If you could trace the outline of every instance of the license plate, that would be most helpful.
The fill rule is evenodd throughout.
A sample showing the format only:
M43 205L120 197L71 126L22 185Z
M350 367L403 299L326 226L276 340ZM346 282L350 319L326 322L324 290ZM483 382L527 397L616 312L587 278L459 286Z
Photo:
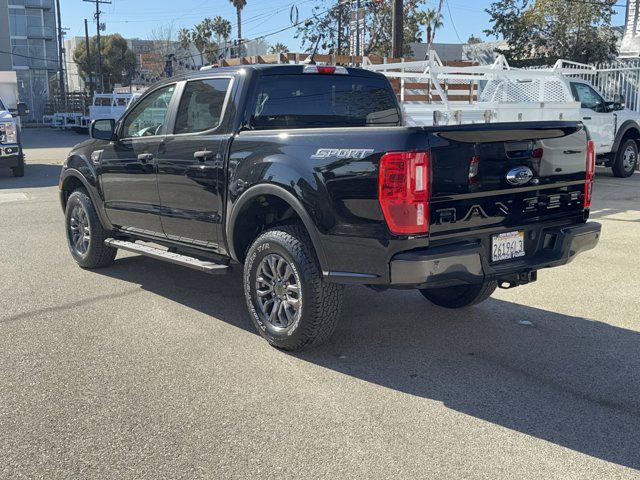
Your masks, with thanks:
M492 261L495 262L507 260L522 257L525 255L524 244L524 231L513 231L492 236Z

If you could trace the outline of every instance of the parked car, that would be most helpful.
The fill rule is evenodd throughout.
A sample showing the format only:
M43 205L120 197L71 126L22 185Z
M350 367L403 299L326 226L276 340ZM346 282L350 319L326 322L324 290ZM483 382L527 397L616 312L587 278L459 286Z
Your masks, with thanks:
M59 184L68 244L72 256L83 269L110 266L119 248L211 273L224 273L232 266L243 265L246 305L258 333L276 347L295 351L324 342L332 333L339 319L344 284L360 284L379 290L390 288L415 289L434 304L454 309L485 301L497 287L510 288L536 281L538 270L563 265L597 244L601 225L588 221L596 150L580 122L546 122L403 128L400 108L388 79L377 73L354 68L308 65L251 65L205 71L163 81L148 90L117 123L111 119L92 122L91 139L76 146L65 161Z
M632 175L638 166L638 156L640 137L640 114L624 107L624 100L621 96L614 102L607 102L597 90L587 81L575 78L565 78L576 101L581 103L581 119L587 128L591 138L596 142L597 163L601 165L611 167L615 176L624 178Z
M15 177L20 177L24 176L24 157L21 140L21 128L20 117L29 114L26 105L18 101L18 88L16 74L14 71L4 71L0 73L0 168L11 168L12 172Z

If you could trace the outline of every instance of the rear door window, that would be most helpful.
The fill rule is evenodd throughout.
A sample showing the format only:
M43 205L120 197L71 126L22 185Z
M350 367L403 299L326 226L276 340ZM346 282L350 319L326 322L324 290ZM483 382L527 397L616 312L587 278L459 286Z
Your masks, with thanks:
M200 132L218 127L222 119L224 105L230 82L229 78L210 79L189 81L186 85L178 109L174 131L175 134Z
M299 75L265 75L260 78L255 102L251 112L251 126L255 129L334 127L351 127L397 125L400 123L400 114L394 94L385 79L347 75L297 74Z

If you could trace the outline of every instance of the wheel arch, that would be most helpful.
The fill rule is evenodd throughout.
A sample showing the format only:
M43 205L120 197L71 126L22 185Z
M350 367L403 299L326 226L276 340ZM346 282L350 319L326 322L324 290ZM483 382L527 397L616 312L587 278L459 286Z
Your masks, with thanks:
M67 167L62 171L59 184L60 190L60 198L62 209L65 210L68 199L72 192L78 188L82 187L86 190L96 210L100 221L105 229L110 230L114 228L106 215L101 197L97 188L96 178L94 177L89 180L81 171L74 168Z
M632 120L628 120L619 127L613 146L612 152L617 152L624 141L630 138L634 139L638 143L640 144L640 125L636 121Z
M226 238L229 254L234 260L242 262L248 245L256 238L259 232L251 238L238 238L242 231L243 214L254 208L266 199L274 199L280 209L285 207L291 210L286 215L294 214L303 224L311 240L322 271L326 270L327 262L318 230L311 217L300 200L285 188L272 184L259 184L248 189L238 198L234 204L228 219L226 229ZM291 218L291 216L285 216L285 220ZM269 223L264 224L269 227Z

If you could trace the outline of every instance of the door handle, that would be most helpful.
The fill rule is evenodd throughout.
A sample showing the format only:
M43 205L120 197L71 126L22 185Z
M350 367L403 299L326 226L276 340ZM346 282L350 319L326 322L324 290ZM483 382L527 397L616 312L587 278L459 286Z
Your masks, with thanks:
M590 120L593 118L591 117L583 117L583 120Z
M137 157L137 159L143 163L145 163L152 160L153 158L153 154L149 153L142 153L144 154L139 154Z
M196 159L200 161L204 161L209 159L213 157L215 152L207 150L201 150L203 151L198 151L194 152L194 159Z

